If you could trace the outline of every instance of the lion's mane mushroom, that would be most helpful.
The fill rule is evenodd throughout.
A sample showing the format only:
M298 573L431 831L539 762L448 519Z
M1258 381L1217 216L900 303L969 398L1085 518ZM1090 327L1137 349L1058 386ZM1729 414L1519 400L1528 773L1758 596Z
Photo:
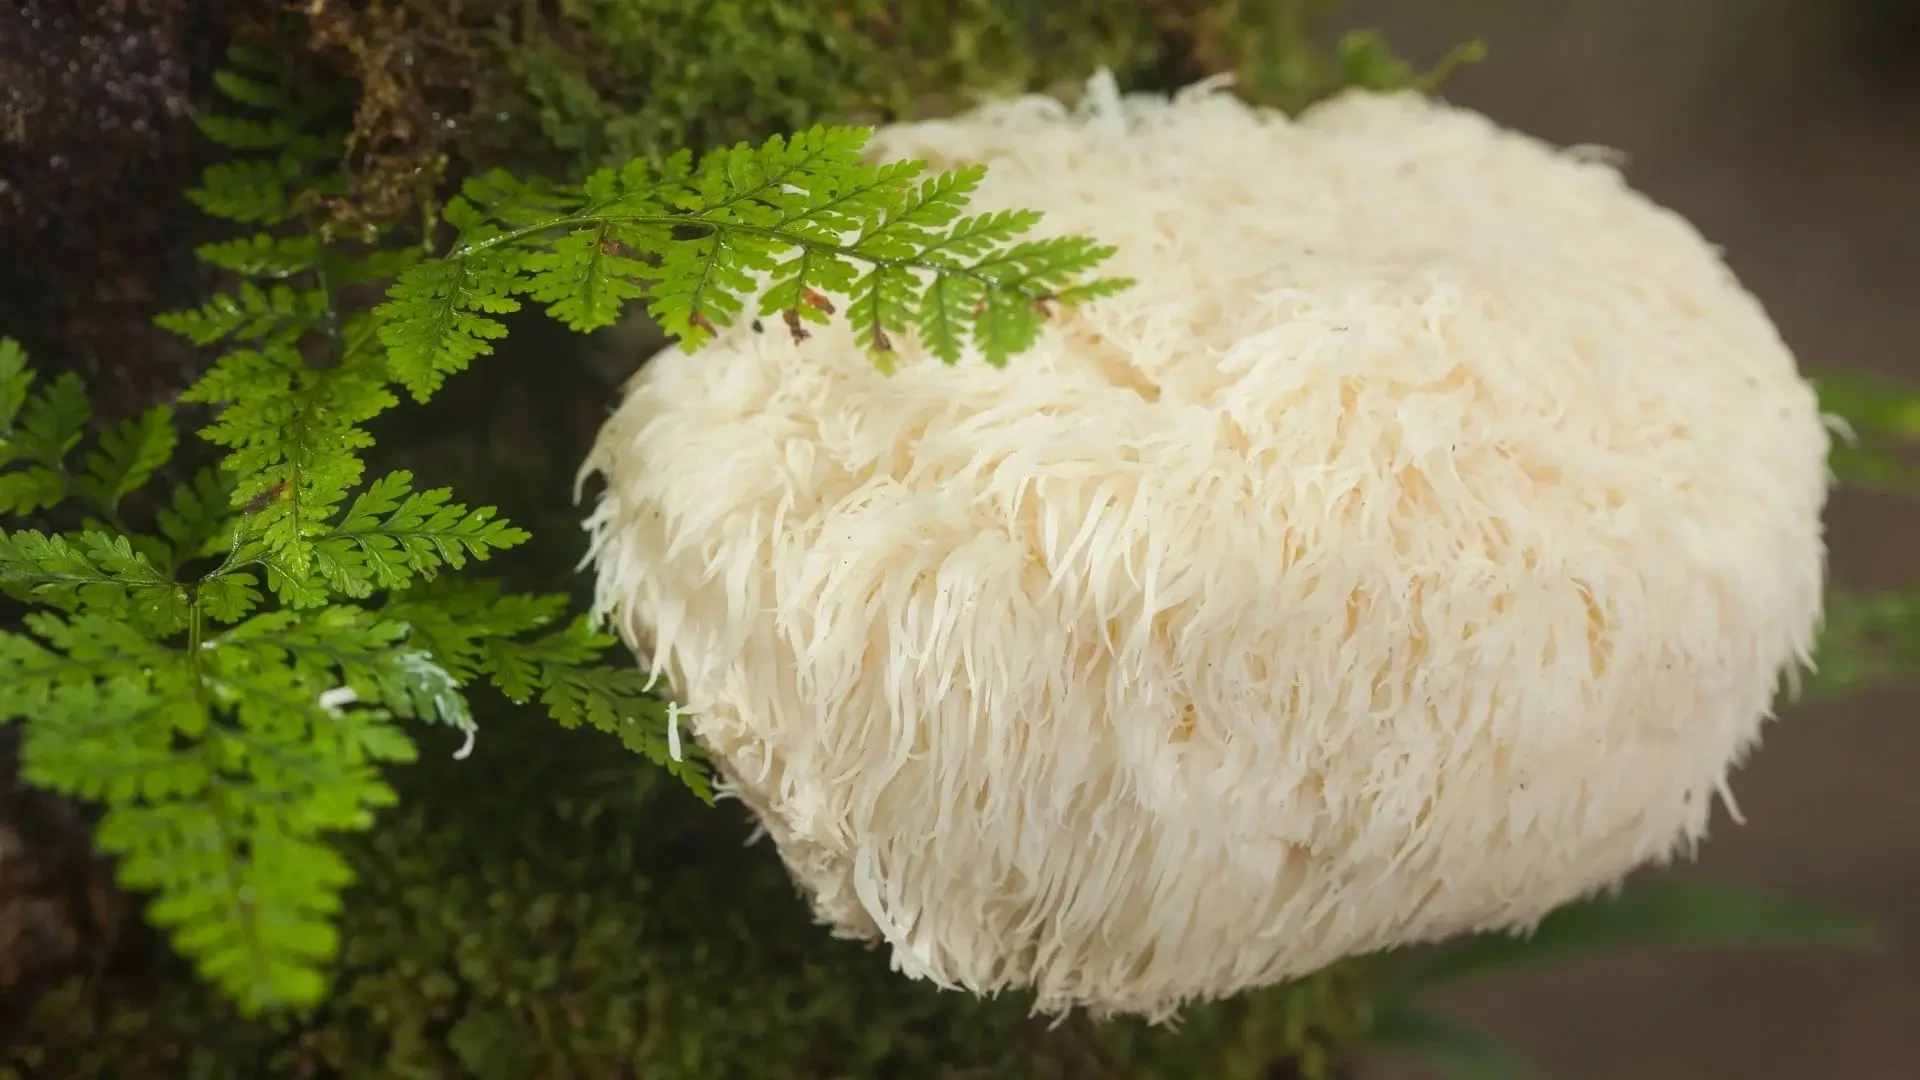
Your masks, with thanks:
M756 812L822 920L844 935L885 939L902 971L980 992L1031 986L1039 1007L1167 1015L1181 1003L1307 974L1345 955L1482 928L1514 927L1698 842L1730 769L1755 740L1783 678L1806 658L1821 614L1828 437L1813 394L1767 316L1693 227L1629 189L1613 167L1499 128L1480 115L1409 96L1345 95L1292 121L1203 86L1174 98L1123 98L1098 79L1078 109L1036 97L879 132L879 154L991 165L975 208L1039 208L1045 232L1091 234L1120 247L1105 271L1139 279L1126 292L1056 316L1039 345L1000 371L973 360L949 368L908 348L889 378L836 326L797 346L780 333L730 332L695 355L664 352L638 373L587 465L608 481L591 523L601 605L666 682L736 795Z

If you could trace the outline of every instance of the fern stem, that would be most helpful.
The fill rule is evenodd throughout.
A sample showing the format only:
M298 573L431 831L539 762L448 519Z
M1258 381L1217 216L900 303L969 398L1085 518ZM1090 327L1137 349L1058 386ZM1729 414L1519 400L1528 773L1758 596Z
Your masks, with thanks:
M1016 292L1028 300L1050 300L1051 290L1030 288L1018 283L1009 283L987 273L954 263L918 257L896 258L874 255L855 246L826 243L774 227L715 221L687 215L663 214L602 214L590 209L510 230L474 243L462 245L444 256L449 261L459 262L493 248L510 245L547 232L598 227L610 224L623 224L669 228L702 228L718 235L733 234L768 240L812 253L845 258L881 268L919 271L969 279L988 289Z
M328 367L335 366L344 360L346 349L335 287L330 270L330 262L333 256L331 248L323 242L317 244L313 270L321 306L318 328L327 345Z
M189 584L187 659L194 684L197 688L201 683L200 652L204 630L202 603L200 593L200 581Z
M101 519L121 536L130 537L137 535L127 525L119 513L117 507L99 499L89 498L88 502L92 504L96 512L100 515Z

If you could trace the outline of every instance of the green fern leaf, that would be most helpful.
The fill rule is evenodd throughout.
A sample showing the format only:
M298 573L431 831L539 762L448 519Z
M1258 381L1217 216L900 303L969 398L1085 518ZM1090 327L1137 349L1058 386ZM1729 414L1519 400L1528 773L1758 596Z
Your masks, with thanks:
M1133 286L1136 282L1130 278L1121 277L1086 280L1057 290L1053 296L1053 301L1063 305L1077 305L1115 295ZM1098 249L1097 253L1104 257L1106 249Z
M236 69L270 77L285 77L285 62L266 49L241 43L233 43L228 46L225 53L227 59Z
M80 493L104 508L115 509L125 496L145 485L155 470L169 462L178 442L171 407L163 405L154 407L102 434L98 448L86 455L86 473L77 480Z
M860 253L879 259L904 259L916 257L933 242L941 230L961 217L967 200L986 176L986 166L972 165L928 177L892 204L866 222L854 245Z
M282 223L295 212L295 196L290 187L301 179L302 167L297 155L284 154L273 160L247 159L215 164L204 171L202 184L189 190L186 195L201 211L215 217L246 224L272 225Z
M522 634L547 628L565 611L569 599L563 595L504 594L495 581L443 581L390 600L382 611L383 618L407 624L409 643L424 647L463 685L483 677L515 704L539 701L565 727L585 724L617 736L626 747L661 765L703 799L711 799L709 777L697 746L689 738L675 754L666 703L649 692L647 677L633 668L608 666L599 662L618 639L595 629L587 619L576 619L531 641L519 640Z
M826 201L835 193L862 187L874 173L860 158L873 129L864 127L816 126L789 137L775 135L756 147L744 143L708 154L689 176L661 184L662 194L670 204L708 220L747 221L765 225L784 218L805 216L791 212L807 205L810 197Z
M475 725L469 706L456 677L424 650L397 650L382 659L372 672L377 698L401 718L433 721L464 731L471 731Z
M679 731L670 729L679 722L666 702L645 692L646 678L641 672L630 668L546 664L542 670L544 685L539 699L558 723L569 728L584 724L616 737L627 750L641 755L677 779L703 801L712 803L710 776L691 737L682 742Z
M930 352L944 363L951 365L961 360L968 335L968 329L977 310L986 302L984 286L978 279L958 276L934 275L918 298L914 313L920 325L920 336ZM871 326L882 325L881 314L876 298Z
M312 564L312 542L361 478L364 467L357 453L373 443L361 425L396 402L381 378L368 369L371 363L315 370L289 345L228 353L182 399L223 406L215 422L200 431L201 438L230 450L224 467L241 478L233 495L247 509L246 534L263 545L259 556L271 556L290 580L268 577L285 599L302 583Z
M374 249L357 258L339 258L336 252L330 258L327 267L329 283L337 289L344 289L359 285L378 283L383 285L421 262L425 253L417 246L410 245L403 247L384 247ZM372 318L358 317L350 321L365 324L367 338L377 341Z
M323 967L336 943L330 923L349 878L344 862L317 838L328 832L367 826L372 809L393 800L376 767L394 754L390 737L362 737L361 730L385 723L377 710L333 715L321 704L307 668L274 665L238 638L186 655L139 636L126 623L96 615L60 618L35 614L26 623L45 645L21 635L0 635L0 679L12 690L0 704L0 719L31 717L22 745L22 776L39 786L106 804L94 838L102 852L116 857L118 878L126 888L155 893L147 918L171 934L175 947L248 1011L316 1004L324 989ZM209 704L234 708L226 723Z
M171 545L170 560L174 568L192 559L212 557L232 548L233 530L238 518L233 508L234 484L231 474L215 466L199 470L185 485L174 490L168 504L157 511L156 529Z
M257 610L264 598L253 575L244 571L229 570L212 575L196 584L194 594L206 615L216 622L230 624L242 620Z
M25 463L27 467L0 474L0 514L23 515L61 503L72 493L73 484L65 459L79 443L92 414L81 379L68 372L37 393L29 394L33 377L24 368L24 356L15 345L9 367L0 367L0 393L6 394L7 422L0 425L0 469Z
M8 437L26 401L34 380L34 373L28 364L25 350L15 339L0 336L0 465L7 464L6 449L11 443Z
M380 323L379 337L388 350L392 377L418 401L426 401L450 375L464 369L475 358L492 352L492 342L506 336L506 325L491 316L516 312L520 303L511 296L522 259L516 254L489 251L422 263L403 273L388 291L388 299L375 313Z
M1046 305L1079 273L1110 256L1114 250L1083 238L1069 237L1019 243L973 263L968 269L990 282L974 333L974 344L991 366L1004 367L1010 357L1037 339L1048 313Z
M315 570L338 592L351 597L364 597L376 590L406 589L418 578L431 578L444 566L459 570L471 558L484 561L493 551L523 543L529 534L495 518L493 508L472 509L452 502L450 489L412 490L412 473L401 470L376 480L356 498L340 522L313 542Z
M376 616L358 607L336 605L305 614L282 610L257 616L213 639L222 649L237 646L241 654L255 657L259 670L287 669L327 696L321 707L335 716L345 704L360 703L378 706L391 715L433 721L465 730L474 726L471 713L456 679L424 651L401 647L408 630L404 624Z
M413 744L388 718L412 714L465 727L472 723L448 676L415 651L394 648L405 629L350 608L330 608L302 617L283 611L255 617L209 640L191 665L185 656L138 641L127 642L115 624L35 618L31 626L55 648L35 645L19 635L0 639L0 676L27 689L20 707L33 715L22 768L36 784L108 803L97 838L102 850L118 856L123 885L156 893L148 917L171 934L175 946L249 1011L314 1004L324 992L323 969L337 944L331 923L351 874L323 839L329 833L367 828L373 811L394 801L379 766L413 759Z
M284 122L255 120L229 116L208 114L194 118L196 126L210 141L228 149L240 151L259 151L285 149L303 145L304 137L299 130Z
M739 318L751 293L764 284L758 312L783 315L797 339L806 336L802 323L824 323L837 309L827 294L847 296L856 334L884 366L894 334L919 326L937 356L955 363L967 341L997 365L1036 339L1050 302L1077 302L1110 293L1126 283L1078 280L1112 250L1079 238L1014 243L1039 217L1027 211L960 217L985 172L981 166L952 170L913 184L924 163L869 164L860 160L870 129L817 127L791 137L715 151L690 170L684 156L656 175L640 163L592 174L578 193L528 184L496 172L470 181L445 212L461 243L448 258L412 268L397 281L377 314L396 380L422 400L506 332L496 315L518 309L513 295L526 294L571 328L592 329L612 323L628 302L644 298L652 315L689 350Z
M474 248L508 231L535 229L564 218L581 206L581 193L553 185L541 179L521 179L503 170L495 169L469 179L462 185L460 197L450 201L442 216L460 230L459 242L463 247Z
M232 68L214 73L216 89L231 102L265 112L265 119L252 119L206 113L195 118L195 123L206 137L225 148L241 151L282 150L298 158L315 161L337 160L344 149L342 139L319 136L306 131L311 121L347 103L331 95L296 96L287 77L286 65L265 51L236 46L227 51Z
M91 418L91 409L82 380L69 371L63 374L38 394L29 398L20 411L17 422L8 433L7 444L12 460L29 460L50 468L63 469L66 457L79 443Z
M308 572L297 569L291 564L283 561L266 560L266 580L269 591L283 604L295 609L308 609L325 605L333 598L322 580Z
M729 326L744 307L741 295L754 287L754 271L776 268L775 244L761 237L739 239L719 230L672 245L659 260L649 311L667 333L679 339L689 348L712 336L716 328Z
M551 625L567 608L569 597L560 594L536 595L503 593L498 581L441 579L390 598L382 609L382 617L408 625L408 642L423 647L464 685L488 671L492 662L486 646L489 639L510 638ZM529 700L538 686L528 685L520 700Z
M859 231L897 204L925 169L924 162L910 160L871 165L860 162L860 151L869 135L866 129L836 129L842 141L857 135L858 145L843 145L827 158L834 166L803 178L803 183L793 184L790 175L786 182L799 190L797 195L783 190L778 205L782 213L773 226L817 243L837 244L843 234Z
M155 318L156 325L203 347L231 339L268 345L291 345L303 335L320 328L327 309L326 296L317 290L296 290L282 283L263 288L251 281L243 281L235 292L219 294L199 308L164 314Z
M668 730L673 721L667 703L649 692L647 675L632 667L613 667L595 663L618 639L597 629L585 618L577 618L564 627L527 643L498 637L484 642L487 674L496 687L517 704L537 698L563 727L589 726L617 737L626 748L642 755L683 782L703 800L712 800L707 772L691 739L676 748L677 737Z
M195 249L197 258L201 261L243 276L258 278L288 278L311 271L318 265L321 248L317 237L310 235L279 237L264 233L246 237L206 244Z
M217 90L232 101L262 109L277 112L286 112L293 104L285 87L250 77L236 70L226 69L216 71L213 76L213 82Z
M992 279L978 274L960 274L951 272L985 256L1037 224L1041 215L1028 211L1009 211L958 219L940 236L925 243L914 261L937 268L912 304L912 316L918 323L922 341L935 356L949 365L961 360L971 326L989 312L989 304L1005 302L988 298L988 285ZM904 289L890 297L902 310L886 312L904 323L908 299ZM990 360L1000 358L997 352L989 354ZM1031 331L1038 334L1038 319Z
M639 228L623 228L614 222L602 222L597 226L568 233L545 250L531 253L524 264L531 277L523 286L530 298L547 306L548 314L576 332L586 332L614 324L628 302L647 295L644 279L650 274L650 267L628 253L636 250L657 251L665 246L665 237Z
M24 515L58 504L66 499L69 493L69 479L64 473L43 467L36 466L0 475L0 514Z
M125 620L159 637L186 626L189 597L187 589L164 575L124 537L89 531L72 538L26 530L0 534L0 586L11 596L72 612L86 612Z
M178 655L164 658L173 666L143 680L124 675L63 681L47 691L23 741L21 771L24 778L69 796L113 805L202 795L209 784L209 771L192 748L176 746L175 739L184 732L196 735L205 729L204 711L189 694L166 693L185 681Z

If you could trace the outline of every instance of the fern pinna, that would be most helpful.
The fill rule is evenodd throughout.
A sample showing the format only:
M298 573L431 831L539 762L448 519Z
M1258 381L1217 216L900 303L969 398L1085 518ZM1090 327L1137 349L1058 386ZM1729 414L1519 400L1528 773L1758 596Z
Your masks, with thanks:
M127 887L153 894L147 918L247 1012L311 1006L324 998L341 895L352 875L329 838L368 827L395 796L382 771L417 755L413 724L441 724L474 737L468 693L485 684L517 703L538 702L562 724L599 727L707 795L705 769L670 741L666 708L632 665L602 662L615 640L557 596L513 595L492 581L448 575L526 540L526 532L402 471L366 477L367 423L407 395L422 402L508 331L500 317L530 300L576 331L610 325L636 300L690 348L737 318L757 290L760 314L781 316L797 336L844 305L860 339L883 364L897 334L916 331L932 353L954 363L970 348L997 365L1037 338L1047 306L1108 293L1125 282L1080 280L1108 251L1082 238L1021 241L1035 214L962 215L979 168L922 177L920 163L867 164L863 128L821 128L751 146L598 172L577 186L522 180L497 171L469 180L438 216L455 234L442 257L373 229L337 237L327 207L339 197L340 140L312 133L319 109L303 107L264 56L237 49L219 87L260 117L204 117L203 133L238 156L209 169L191 198L205 212L261 230L197 252L238 284L200 307L162 317L161 325L222 354L180 400L212 412L197 434L219 457L135 523L124 508L178 449L174 407L163 404L94 437L85 386L71 373L39 386L19 346L0 342L0 521L0 589L27 606L0 630L0 721L23 721L21 767L27 781L100 805L97 841ZM382 304L352 308L345 297L391 280Z

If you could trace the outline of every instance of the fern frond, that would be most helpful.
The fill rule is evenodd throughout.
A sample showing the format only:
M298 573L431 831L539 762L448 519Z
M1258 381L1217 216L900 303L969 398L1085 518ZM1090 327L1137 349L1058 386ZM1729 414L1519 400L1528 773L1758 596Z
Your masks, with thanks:
M596 172L577 193L525 184L497 172L469 181L445 214L460 235L449 256L407 270L376 313L395 379L422 401L507 332L498 317L516 310L523 294L572 329L587 330L613 323L628 302L642 299L666 331L691 348L737 319L758 288L760 315L780 313L798 339L804 322L825 322L837 309L827 294L846 296L858 339L884 363L894 335L918 327L940 358L955 363L969 344L995 365L1032 343L1041 329L1045 305L1094 299L1127 283L1079 281L1112 250L1078 237L1016 242L1039 218L1030 212L961 217L985 170L976 166L944 172L913 185L924 163L867 164L861 159L870 129L819 126L793 136L714 151L693 168L681 157L658 174L639 164Z
M244 619L256 611L265 599L254 576L245 570L226 569L210 574L193 585L193 599L207 618L216 623L231 624Z
M345 289L353 286L374 283L385 284L422 261L424 254L420 247L411 245L403 247L386 247L376 248L356 258L330 260L328 267L328 282L336 289ZM366 325L368 340L377 340L376 327L370 319L361 319Z
M690 344L711 337L717 329L731 325L744 306L743 295L753 288L756 272L771 271L776 265L777 244L763 236L748 234L731 237L717 229L670 246L658 259L648 309L667 333Z
M549 626L567 610L568 596L557 594L539 595L503 593L499 582L486 579L442 579L391 597L382 609L382 617L407 624L409 642L426 649L465 686L489 670L488 640L513 637Z
M612 666L597 663L619 639L594 627L587 617L576 618L560 629L528 642L498 637L484 642L483 669L491 682L509 699L522 704L537 698L564 728L586 725L616 737L629 750L642 755L677 778L703 800L712 801L707 771L690 739L675 752L668 703L649 692L647 675L630 665Z
M712 799L708 769L690 737L676 752L669 731L668 703L650 692L646 675L626 664L611 665L601 662L619 639L595 628L590 620L580 617L549 631L569 606L566 595L504 594L496 581L441 581L428 588L392 598L382 610L383 617L408 624L408 642L427 648L463 685L484 679L516 705L538 701L563 727L589 726L617 737L624 746L667 770L703 800ZM542 630L547 632L528 641L525 635Z
M232 475L223 469L210 467L199 471L184 485L175 489L168 504L157 511L155 528L170 545L169 561L174 568L192 559L216 556L231 549L237 517L232 506L235 487Z
M292 346L280 344L228 353L182 399L221 406L217 419L198 433L206 440L230 451L224 466L240 479L234 497L245 502L248 535L259 541L281 569L303 579L313 562L312 542L361 478L365 466L357 455L373 443L363 424L396 402L370 363L322 369L311 368ZM285 599L294 583L285 588L269 575Z
M300 180L304 169L298 155L284 154L273 160L246 159L216 164L206 170L200 185L188 190L187 196L200 210L208 215L244 224L275 225L286 221L297 209L295 184Z
M125 537L90 530L73 537L23 530L9 534L0 530L0 589L17 598L72 612L85 612L127 621L158 637L179 631L188 622L189 591L160 570Z
M23 515L59 504L69 493L67 478L62 472L40 466L0 474L0 514L12 514Z
M258 151L309 148L308 137L297 128L282 121L264 121L209 113L195 118L196 126L209 140L225 148L240 151Z
M451 501L451 489L412 490L412 473L401 470L376 480L354 500L342 519L325 533L313 538L314 568L334 591L358 599L378 590L396 591L410 587L416 579L431 579L443 567L462 569L470 558L483 561L495 550L516 546L529 538L527 533L495 517L492 508L472 509Z
M0 471L0 488L0 514L23 515L59 504L72 493L73 481L65 460L82 438L92 414L83 383L75 373L67 372L36 393L32 392L33 377L24 367L24 355L10 339L0 343L13 347L0 353L0 404L7 408L0 416Z
M225 241L204 244L195 249L196 257L203 262L245 277L283 279L312 271L317 267L322 250L318 238L312 235L281 237L262 233Z
M191 657L142 637L123 622L93 614L66 620L36 614L27 623L45 645L22 635L0 635L0 678L11 691L0 704L0 719L30 717L21 748L21 775L36 785L106 805L94 839L101 851L117 857L119 879L129 887L156 893L147 917L171 933L177 948L250 1011L276 1004L316 1002L324 984L319 968L332 946L327 918L347 880L340 858L310 838L325 829L351 826L384 791L372 768L319 755L305 740L218 725Z
M233 67L214 73L215 88L232 103L257 110L259 119L217 114L196 115L195 124L210 141L233 151L277 150L311 161L337 160L343 149L343 138L310 132L310 121L342 103L327 99L298 97L289 86L287 68L268 53L237 44L228 48L227 57Z
M113 510L129 494L144 486L155 471L171 459L178 442L171 406L160 405L149 409L102 434L97 449L87 454L85 460L86 473L77 480L78 492L104 509Z
M649 265L634 256L635 251L655 252L666 246L665 232L603 222L596 226L577 230L560 237L548 249L531 253L523 264L529 276L523 288L531 299L546 306L549 315L576 332L586 332L609 326L616 322L629 302L647 296L644 278L651 272Z
M291 344L305 334L318 328L326 313L326 297L316 290L296 290L282 283L265 288L246 280L232 293L219 294L198 308L164 314L156 317L155 324L204 348L228 339L269 344Z
M214 87L231 101L276 113L286 113L294 104L286 87L264 78L257 78L233 69L220 69L213 74ZM258 74L269 76L265 71Z
M465 730L473 725L471 713L463 697L447 695L458 686L444 669L419 650L404 648L407 626L356 606L336 605L309 612L282 610L259 615L209 640L213 647L237 652L263 671L282 666L324 691L344 689L352 692L343 700L375 704L400 716L421 718Z
M458 242L465 246L474 247L516 230L541 227L578 209L582 201L580 193L537 179L521 179L501 169L494 169L471 178L462 185L460 195L449 201L443 212L443 218L458 229Z
M67 454L78 445L91 418L91 409L82 380L71 371L61 375L39 393L27 398L14 423L7 432L5 446L8 460L27 460L47 467L60 468Z
M35 378L34 373L28 363L25 351L17 341L9 337L0 337L0 441L0 455L4 455L10 443L8 435L12 430L20 411L25 404ZM5 465L6 459L0 456L0 465Z
M491 352L492 342L506 336L506 326L493 316L517 311L520 303L512 297L523 262L519 252L485 252L459 258L425 262L404 272L389 289L387 301L377 310L381 341L389 351L391 376L418 401L426 401L451 375L464 369L473 359Z
M8 687L0 719L30 718L22 748L22 774L36 785L105 804L96 839L102 850L118 857L122 884L156 893L148 915L201 970L249 1010L315 1004L324 989L323 967L336 945L331 922L351 875L325 841L327 834L368 828L374 810L393 801L379 768L415 757L414 744L391 720L412 717L470 730L473 723L455 678L418 650L402 647L406 627L354 608L335 607L301 615L285 610L255 616L185 652L156 641L116 617L94 610L63 618L39 612L26 618L29 634L0 634L0 682Z

